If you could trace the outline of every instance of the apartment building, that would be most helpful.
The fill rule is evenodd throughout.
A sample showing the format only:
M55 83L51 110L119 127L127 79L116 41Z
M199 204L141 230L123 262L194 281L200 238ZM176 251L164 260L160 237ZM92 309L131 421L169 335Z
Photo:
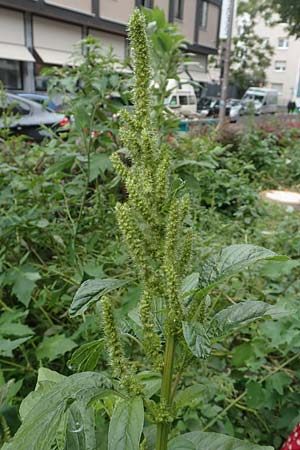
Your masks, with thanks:
M270 43L274 50L270 65L266 71L267 79L267 87L268 87L278 90L279 94L279 104L286 105L289 100L294 100L299 107L300 105L300 40L288 35L287 29L286 25L282 23L272 27L268 26L261 20L256 27L257 34L262 37Z
M131 13L136 6L143 6L149 8L156 6L163 9L169 21L177 23L189 42L188 51L193 54L193 61L189 71L195 80L208 83L207 62L208 55L217 53L218 40L220 23L222 0L0 0L0 79L8 89L32 92L45 89L45 85L40 74L43 67L47 66L68 64L74 45L81 39L90 34L101 39L102 45L106 47L113 46L116 55L123 59L128 55L127 24Z

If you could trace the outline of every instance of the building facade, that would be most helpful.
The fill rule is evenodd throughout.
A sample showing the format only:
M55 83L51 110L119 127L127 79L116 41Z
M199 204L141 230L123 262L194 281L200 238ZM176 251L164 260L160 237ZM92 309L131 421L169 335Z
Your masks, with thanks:
M279 101L281 105L287 105L289 100L293 100L300 108L300 40L288 35L286 24L280 24L273 26L268 26L261 20L256 27L256 33L270 43L274 50L274 54L271 58L271 65L266 69L267 81L267 87L275 89L279 92Z
M128 55L127 28L128 20L135 6L142 6L150 8L157 6L163 9L169 21L178 23L179 27L189 42L189 52L193 53L192 75L195 80L205 82L209 81L207 71L207 59L209 54L213 54L217 52L222 0L0 0L0 79L7 89L32 92L46 89L39 72L46 66L67 64L75 44L89 34L101 39L103 47L113 46L116 55L122 60Z

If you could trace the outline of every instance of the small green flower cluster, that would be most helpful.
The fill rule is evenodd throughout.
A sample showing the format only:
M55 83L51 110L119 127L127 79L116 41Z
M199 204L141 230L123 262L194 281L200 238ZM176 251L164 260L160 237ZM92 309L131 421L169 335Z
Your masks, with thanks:
M156 370L163 370L164 344L169 334L179 334L181 327L182 309L180 295L181 278L187 270L190 258L192 238L191 234L184 225L189 207L189 197L178 195L170 176L170 148L165 144L161 144L154 126L155 122L151 114L150 89L151 76L149 54L149 45L145 29L144 16L138 9L132 15L129 26L129 32L134 65L134 81L133 98L135 109L133 115L126 111L122 113L123 126L120 132L123 143L128 150L131 162L129 168L120 158L118 152L113 155L112 159L115 169L122 179L129 194L126 203L116 205L117 220L132 259L137 269L143 288L143 292L140 304L140 316L143 327L143 347L146 355ZM106 327L105 333L110 350L111 360L121 378L128 370L129 362L124 362L117 333L113 328L113 316L105 314L111 325Z

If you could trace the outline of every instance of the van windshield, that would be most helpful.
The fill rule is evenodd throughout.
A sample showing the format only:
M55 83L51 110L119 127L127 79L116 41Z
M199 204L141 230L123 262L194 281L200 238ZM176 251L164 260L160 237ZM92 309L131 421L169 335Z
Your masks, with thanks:
M244 95L243 100L248 101L256 101L263 102L263 100L265 96L264 94L260 94L248 93L249 94L245 94L245 97Z

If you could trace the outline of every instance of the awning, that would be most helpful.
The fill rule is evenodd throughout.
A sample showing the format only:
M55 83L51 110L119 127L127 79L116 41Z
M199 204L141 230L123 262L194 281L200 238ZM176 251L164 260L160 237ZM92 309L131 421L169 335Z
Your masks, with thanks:
M0 58L2 59L6 59L19 61L23 61L34 62L35 60L33 56L27 48L26 46L22 45L8 43L0 42Z
M72 55L71 53L52 49L49 49L37 47L35 49L38 54L43 62L46 64L68 65L72 65L71 57Z

